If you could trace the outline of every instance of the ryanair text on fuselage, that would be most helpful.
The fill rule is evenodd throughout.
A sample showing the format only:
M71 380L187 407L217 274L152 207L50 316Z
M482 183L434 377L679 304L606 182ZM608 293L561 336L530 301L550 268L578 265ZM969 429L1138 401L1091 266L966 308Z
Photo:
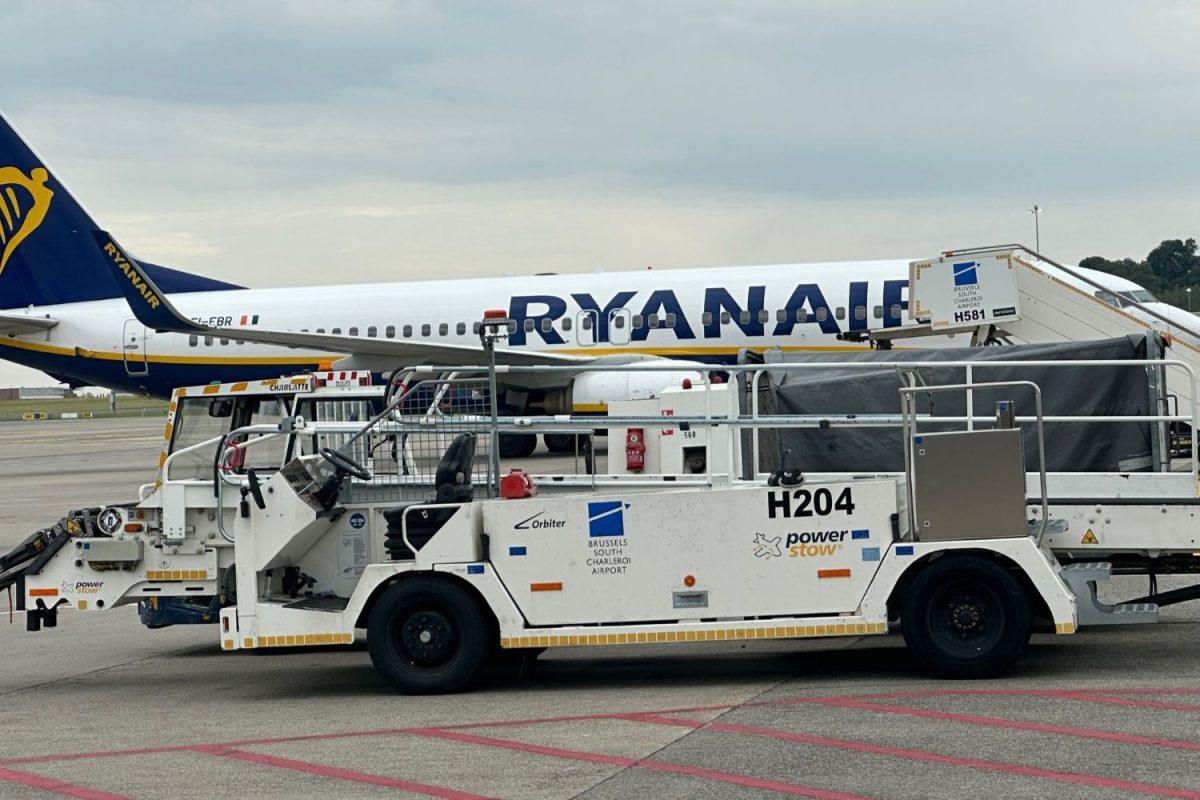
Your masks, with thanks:
M823 334L837 334L843 331L817 283L800 283L791 293L780 313L765 320L766 285L747 286L744 303L724 287L706 287L700 315L689 318L673 289L659 289L650 292L640 309L628 309L646 320L654 319L658 324L634 326L628 335L631 342L645 341L651 330L672 330L677 340L719 339L723 323L734 324L747 336L786 336L794 333L797 325L817 324ZM526 345L531 333L540 336L545 345L565 344L564 339L552 323L569 314L567 299L556 295L539 294L512 296L508 315L516 324L509 338L509 346ZM593 318L596 342L610 342L610 323L613 312L627 308L638 292L630 290L617 292L604 304L589 293L571 293L570 297L579 308ZM903 324L899 312L906 308L907 280L885 280L882 295L882 327L896 327ZM847 306L852 309L868 308L868 281L850 281ZM870 314L850 313L845 321L848 330L868 330ZM815 312L826 308L825 315Z

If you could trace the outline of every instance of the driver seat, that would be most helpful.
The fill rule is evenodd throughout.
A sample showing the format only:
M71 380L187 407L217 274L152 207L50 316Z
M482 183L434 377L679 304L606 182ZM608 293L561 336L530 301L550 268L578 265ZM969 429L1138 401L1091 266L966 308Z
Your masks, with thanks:
M416 556L405 543L402 534L402 520L407 509L415 505L434 504L461 504L473 500L473 488L471 474L477 439L474 433L460 433L454 437L439 461L434 477L435 489L434 497L427 501L412 502L382 512L387 524L385 547L391 560L411 560ZM421 549L459 509L449 507L428 509L415 512L409 517L408 537L414 548Z

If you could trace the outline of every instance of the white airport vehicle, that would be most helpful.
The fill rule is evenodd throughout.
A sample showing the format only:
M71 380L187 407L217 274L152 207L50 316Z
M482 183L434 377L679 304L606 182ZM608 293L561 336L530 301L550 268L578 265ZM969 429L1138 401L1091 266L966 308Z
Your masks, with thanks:
M595 422L575 417L514 418L497 415L492 389L503 366L470 376L465 366L452 377L433 367L407 371L418 379L402 388L371 386L368 373L323 372L283 380L216 384L177 391L170 408L159 478L135 503L73 513L0 561L32 628L55 625L60 606L89 611L142 601L150 609L170 598L206 598L198 615L218 619L223 650L350 644L364 629L373 661L388 681L408 693L461 689L483 665L510 653L526 659L545 647L885 634L898 625L916 657L938 675L998 674L1018 657L1035 625L1070 634L1079 622L1149 621L1155 608L1107 608L1095 602L1094 585L1120 556L1169 555L1187 572L1196 562L1196 459L1189 472L1086 476L1026 472L1020 429L1041 439L1044 424L1038 386L1022 381L904 387L892 420L813 419L740 413L734 398L741 384L690 380L606 421L625 443L608 475L534 476L500 473L497 449L488 447L484 480L476 481L475 448L510 430L585 431ZM742 481L736 474L744 428L834 424L903 424L906 468L900 475L806 475L784 472ZM933 392L971 392L1000 386L1033 396L1032 413L1018 416L1006 405L988 429L926 432L914 398Z
M224 595L233 602L218 609L221 647L226 650L351 643L364 627L373 662L390 683L407 692L458 690L502 651L525 653L545 647L885 634L898 616L915 656L940 675L996 675L1017 660L1036 621L1062 634L1076 630L1076 605L1056 560L1026 523L1020 431L933 434L913 439L913 468L957 475L962 494L956 502L927 501L913 476L791 484L785 474L769 485L725 479L679 484L570 487L537 493L532 479L517 471L499 480L500 497L475 497L472 465L476 443L489 428L493 438L502 428L501 418L478 413L495 371L484 381L468 380L437 387L421 415L403 413L412 388L400 391L382 408L383 393L355 375L324 373L285 380L204 386L178 391L172 402L160 478L137 503L74 514L48 535L35 537L6 563L33 557L13 571L31 629L56 623L59 606L95 611L145 599ZM923 536L907 522L907 508L935 518L967 498L996 490L996 472L1006 472L1008 492L993 497L994 513L967 528ZM736 422L731 385L682 385L688 402L724 403L712 418ZM968 472L952 464L966 451L948 445L959 436L971 436L975 463L991 463L996 470ZM454 434L429 481L421 435L442 443ZM659 432L673 425L669 416L622 419ZM516 420L503 425L557 425L571 433L577 420ZM734 426L720 426L711 435L735 447ZM491 456L486 486L497 472Z

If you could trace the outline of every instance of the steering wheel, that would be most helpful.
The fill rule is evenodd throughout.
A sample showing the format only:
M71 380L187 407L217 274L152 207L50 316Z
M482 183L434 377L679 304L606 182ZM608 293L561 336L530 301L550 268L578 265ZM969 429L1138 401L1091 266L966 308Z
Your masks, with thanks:
M320 455L338 470L362 481L369 481L373 478L371 472L358 463L339 451L328 447L322 447L319 451Z

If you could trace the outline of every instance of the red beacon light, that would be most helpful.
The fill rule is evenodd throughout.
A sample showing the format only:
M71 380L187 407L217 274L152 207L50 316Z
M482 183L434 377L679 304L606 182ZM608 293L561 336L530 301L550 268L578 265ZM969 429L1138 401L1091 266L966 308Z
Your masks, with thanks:
M682 381L682 387L684 390L688 390L692 388L692 382L690 378L684 378Z
M508 315L507 311L503 309L489 309L484 311L483 316L483 320L495 320L506 319Z
M520 499L533 496L537 494L536 486L531 477L521 468L512 468L509 474L501 478L499 483L500 495L502 499Z

